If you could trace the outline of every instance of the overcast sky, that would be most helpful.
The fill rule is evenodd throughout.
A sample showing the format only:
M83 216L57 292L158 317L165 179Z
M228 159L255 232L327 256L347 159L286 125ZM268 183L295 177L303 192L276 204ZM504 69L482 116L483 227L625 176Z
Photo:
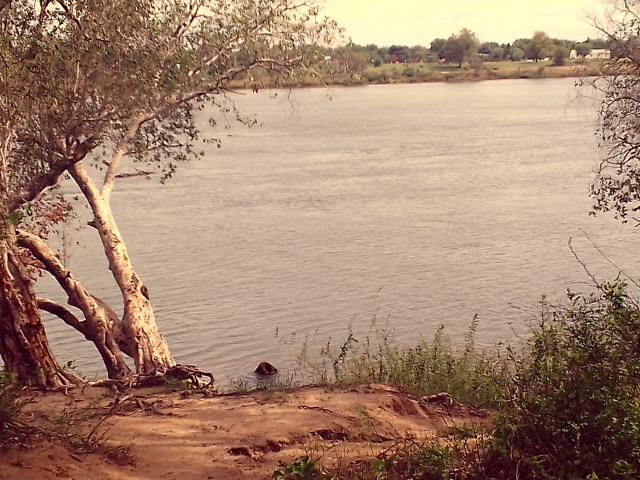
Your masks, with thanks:
M602 16L604 0L408 0L323 0L325 5L325 13L339 22L353 41L360 44L373 43L380 45L401 44L411 45L420 44L426 45L436 37L446 37L466 26L475 32L481 41L510 42L517 38L532 36L534 31L541 30L553 37L581 40L597 36L587 19L591 15Z

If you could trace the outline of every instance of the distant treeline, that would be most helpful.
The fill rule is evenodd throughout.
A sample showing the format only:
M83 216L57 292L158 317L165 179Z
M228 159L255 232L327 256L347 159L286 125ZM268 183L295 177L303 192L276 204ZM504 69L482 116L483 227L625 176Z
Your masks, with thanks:
M259 69L236 76L233 86L257 89L280 87L296 87L328 85L361 85L373 83L407 83L445 81L467 81L510 78L580 77L596 74L600 55L595 61L587 58L593 50L609 50L615 55L616 46L605 40L588 38L581 42L549 37L545 32L537 31L529 38L519 38L511 43L481 42L473 32L466 28L446 38L435 38L428 46L420 45L410 46L402 45L380 46L374 44L362 45L351 43L335 48L327 48L319 52L321 58L315 69L290 78L284 83L269 73ZM564 66L571 57L571 68L545 70L546 66ZM543 64L523 65L528 60L535 62L549 60ZM570 54L573 49L575 53L572 59ZM243 59L236 59L241 63Z
M438 38L431 41L430 46L417 45L413 46L395 45L387 47L379 47L374 44L365 45L351 44L343 48L366 58L367 62L375 66L379 66L385 63L427 63L445 60L445 47L448 41L451 43L452 36L448 39ZM495 61L502 61L506 60L519 61L526 59L536 60L538 58L537 51L533 46L535 42L533 38L520 38L511 43L485 42L478 44L477 53L483 57ZM578 55L585 56L595 49L606 49L610 47L609 42L602 39L587 39L583 42L561 39L549 38L551 45L577 51Z
M552 38L540 31L535 33L531 38L519 38L511 43L479 42L475 34L467 29L462 29L459 34L453 34L447 39L437 38L430 42L429 46L419 45L412 46L396 45L381 47L374 44L365 45L351 44L327 51L327 55L342 64L354 73L360 73L370 66L378 67L384 64L428 63L445 62L461 66L463 62L494 61L517 61L530 60L537 61L544 58L558 58L558 63L562 64L574 49L579 57L586 57L592 50L612 48L607 40L589 38L581 42L571 40Z

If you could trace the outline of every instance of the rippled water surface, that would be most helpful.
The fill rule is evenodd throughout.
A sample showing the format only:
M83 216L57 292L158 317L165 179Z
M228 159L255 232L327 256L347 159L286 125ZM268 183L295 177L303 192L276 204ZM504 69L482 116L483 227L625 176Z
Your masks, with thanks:
M263 358L286 367L307 335L319 342L329 336L343 340L349 324L359 335L368 332L375 316L379 327L389 321L400 341L409 342L443 324L452 336L460 338L476 312L480 319L480 341L489 342L510 337L530 320L543 293L559 299L567 287L580 288L587 279L566 245L570 236L594 272L607 277L616 273L580 233L584 231L632 275L640 270L636 248L640 232L604 217L589 218L588 187L596 161L594 106L587 101L577 101L572 79L501 81L451 85L439 84L307 90L240 95L237 104L247 113L256 113L263 126L249 129L236 125L221 131L223 149L210 148L205 159L182 169L166 186L139 178L122 180L114 194L114 207L138 271L148 285L160 324L179 361L199 364L223 379L247 373ZM92 291L117 305L118 299L93 230L72 231L71 266ZM55 350L63 361L74 359L83 372L100 371L93 348L56 320L46 321ZM62 297L47 279L39 287L47 296Z

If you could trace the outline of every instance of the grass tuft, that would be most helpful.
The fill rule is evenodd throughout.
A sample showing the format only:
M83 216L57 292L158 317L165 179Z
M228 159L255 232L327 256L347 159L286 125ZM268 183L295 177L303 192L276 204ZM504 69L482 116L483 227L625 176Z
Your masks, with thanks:
M454 348L441 329L431 341L406 349L394 345L385 334L381 335L374 349L368 340L363 346L351 334L337 350L325 346L324 352L333 370L332 375L324 374L324 380L340 384L363 383L388 383L418 395L447 392L459 401L494 408L495 420L490 432L452 431L443 442L420 445L405 440L395 450L373 460L359 463L338 471L327 472L312 462L302 461L291 472L283 465L279 479L343 480L416 479L517 479L526 480L568 479L596 480L601 479L629 480L640 478L640 303L627 294L627 285L619 280L598 286L598 292L590 295L568 294L569 307L545 308L524 349L518 355L510 348L507 358L476 351L473 340L478 320L472 323L463 348Z
M308 362L306 354L301 355L300 362L308 372L307 377L312 379L314 383L339 385L370 384L387 384L420 397L446 392L458 402L481 408L495 408L504 397L504 383L508 373L506 363L497 352L493 354L478 350L474 342L478 324L477 316L468 329L464 345L455 347L446 335L443 326L438 330L431 341L423 340L418 345L408 348L397 345L387 331L379 330L374 341L367 337L362 343L351 333L336 350L329 341L321 350L321 363Z
M0 370L0 436L8 426L14 422L21 408L22 404L18 397L19 392L19 388L17 384L11 376Z

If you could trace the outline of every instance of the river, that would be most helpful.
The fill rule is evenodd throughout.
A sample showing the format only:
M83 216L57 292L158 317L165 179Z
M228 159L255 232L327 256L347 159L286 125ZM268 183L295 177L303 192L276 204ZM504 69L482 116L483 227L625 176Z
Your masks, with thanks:
M535 316L543 293L556 302L567 288L584 289L588 278L567 247L569 237L591 270L606 279L618 273L590 245L583 231L632 276L640 272L636 249L639 232L608 217L589 217L588 187L597 161L595 104L583 98L571 79L509 80L462 84L428 84L304 90L237 95L237 103L243 112L256 115L262 126L249 129L231 122L216 132L224 142L221 150L208 145L205 159L182 167L167 185L137 177L119 181L113 196L114 208L135 264L150 291L160 325L178 360L213 371L220 382L249 373L261 359L283 367L290 366L306 338L317 349L330 336L335 344L345 339L349 325L359 337L388 324L398 342L410 343L444 325L454 340L461 340L476 313L479 317L478 341L488 344L502 340L511 341ZM68 252L73 271L94 293L117 305L118 297L93 230L67 230ZM92 376L101 370L94 347L56 320L45 321L55 351L62 361L73 360L81 371ZM38 287L46 296L63 299L54 284L43 278Z

